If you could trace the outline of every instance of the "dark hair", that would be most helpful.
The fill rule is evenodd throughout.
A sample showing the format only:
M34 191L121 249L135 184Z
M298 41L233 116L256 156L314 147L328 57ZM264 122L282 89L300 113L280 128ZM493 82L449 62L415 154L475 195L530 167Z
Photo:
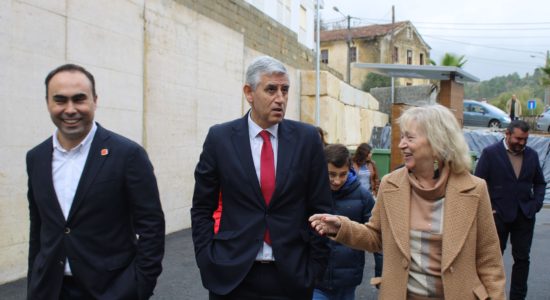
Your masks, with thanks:
M330 163L334 165L335 167L340 168L346 165L350 167L349 155L349 151L345 145L339 144L330 144L325 147L324 150L325 157L327 164Z
M61 72L80 72L84 74L89 80L91 83L92 93L95 98L97 95L95 89L95 81L93 75L83 67L75 64L65 64L58 67L53 70L47 75L45 79L46 93L46 98L47 100L49 88L48 87L51 80L55 75Z
M323 146L327 146L329 144L326 141L325 135L325 131L320 127L318 126L316 127L319 133L321 140L323 144Z
M518 128L522 131L524 132L528 132L530 129L530 127L527 122L526 122L522 120L514 120L509 124L507 128L507 132L512 133L514 129L514 128Z
M372 148L369 144L365 143L361 143L357 148L353 157L353 161L358 165L363 165L367 163L369 153L371 153L372 149Z

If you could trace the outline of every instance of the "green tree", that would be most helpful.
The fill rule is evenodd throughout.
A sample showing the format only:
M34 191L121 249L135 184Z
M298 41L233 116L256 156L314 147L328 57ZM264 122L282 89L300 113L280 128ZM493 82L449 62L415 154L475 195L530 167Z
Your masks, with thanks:
M391 85L391 79L390 77L371 72L369 72L365 77L365 78L362 84L362 90L364 91L369 92L371 88L382 87L390 87Z
M457 54L449 53L445 53L444 57L441 60L440 65L443 66L449 66L462 67L467 61L464 55L460 56L455 55Z
M546 63L545 67L543 67L539 68L540 72L541 72L540 83L543 87L550 87L550 58L548 58L546 62Z

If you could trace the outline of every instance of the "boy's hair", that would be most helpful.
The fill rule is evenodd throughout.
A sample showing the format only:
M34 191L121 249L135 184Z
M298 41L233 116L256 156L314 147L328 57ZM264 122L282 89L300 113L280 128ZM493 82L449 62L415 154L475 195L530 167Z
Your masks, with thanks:
M346 146L339 144L331 144L324 147L324 152L327 164L330 163L334 165L335 167L340 168L346 165L350 167L350 162L349 158L350 154Z

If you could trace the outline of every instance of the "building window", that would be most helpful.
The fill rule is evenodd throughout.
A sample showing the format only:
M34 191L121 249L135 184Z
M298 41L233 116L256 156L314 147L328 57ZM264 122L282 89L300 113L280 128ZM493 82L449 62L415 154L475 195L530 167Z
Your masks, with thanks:
M300 11L299 30L299 41L305 44L307 43L307 10L304 6L300 5Z
M407 37L409 40L412 39L412 30L409 26L406 31L407 35Z
M350 62L356 62L357 60L357 51L356 47L351 47L350 46L349 51Z
M392 59L393 63L398 63L399 54L398 47L394 47L393 52Z
M411 65L412 63L412 50L407 50L407 64Z
M321 51L321 63L328 64L328 49L324 49L322 50Z
M424 65L424 54L422 53L420 53L419 58L419 63L420 65Z

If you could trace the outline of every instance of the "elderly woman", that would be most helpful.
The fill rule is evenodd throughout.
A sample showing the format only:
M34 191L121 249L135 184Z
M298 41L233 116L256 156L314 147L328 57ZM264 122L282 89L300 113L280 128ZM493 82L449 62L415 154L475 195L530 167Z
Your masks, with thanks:
M377 201L371 218L367 224L356 223L344 217L324 214L310 216L311 225L318 233L329 236L336 241L354 248L367 250L371 252L384 250L383 274L380 280L379 299L505 299L505 274L487 189L485 182L469 173L471 163L467 145L457 121L448 109L439 104L408 109L398 120L401 130L400 148L404 157L404 168L398 169L384 177L380 186Z

